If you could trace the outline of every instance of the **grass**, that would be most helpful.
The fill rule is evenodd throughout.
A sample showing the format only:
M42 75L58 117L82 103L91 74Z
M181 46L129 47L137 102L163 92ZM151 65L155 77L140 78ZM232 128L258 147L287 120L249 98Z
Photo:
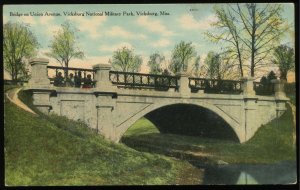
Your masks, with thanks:
M294 105L296 105L296 83L294 82L290 83L286 83L285 87L285 91L288 98L290 98L290 102Z
M207 164L214 164L220 160L230 163L273 163L284 160L296 160L296 148L293 142L292 136L293 130L293 123L291 109L289 106L288 110L279 118L272 121L266 125L261 127L256 133L254 137L247 142L242 144L229 141L180 135L170 134L161 134L150 121L144 118L137 121L125 134L122 139L122 142L129 146L141 151L157 153L183 158L189 160L197 159L206 163Z
M5 92L11 89L18 87L21 87L18 85L4 85L4 92Z
M132 149L120 144L109 142L82 123L72 121L64 117L40 115L36 116L22 110L6 100L4 106L4 125L5 181L6 185L14 186L25 185L130 185L183 184L202 184L203 172L187 162L163 156L167 155L189 160L197 159L206 163L216 163L219 159L229 163L271 163L284 160L296 160L296 148L292 141L292 117L290 108L279 118L260 128L252 139L246 143L242 144L221 140L200 138L188 136L168 134L160 134L152 123L143 118L136 122L126 133L122 140L125 144L134 148ZM25 103L38 112L32 105L31 95L21 91L19 95ZM4 86L5 91L14 87Z
M200 184L202 172L187 162L178 160L161 155L140 152L120 144L109 142L89 128L85 124L76 122L63 117L53 115L49 116L42 115L36 116L30 113L24 111L7 100L4 105L4 142L5 164L5 184L10 186L63 185L135 185L178 184ZM28 103L31 101L29 95L23 92L20 97ZM11 87L5 86L5 91Z
M287 94L287 97L290 98L290 102L294 105L296 105L296 94Z

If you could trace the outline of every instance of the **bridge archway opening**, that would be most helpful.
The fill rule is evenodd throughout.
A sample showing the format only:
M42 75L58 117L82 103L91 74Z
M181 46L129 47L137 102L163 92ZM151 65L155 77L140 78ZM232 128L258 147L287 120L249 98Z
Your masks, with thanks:
M154 124L158 130L162 133L167 133L201 137L219 139L232 141L239 142L239 138L237 136L235 132L229 124L221 117L219 115L208 109L197 105L189 104L173 104L158 108L144 115L144 117Z

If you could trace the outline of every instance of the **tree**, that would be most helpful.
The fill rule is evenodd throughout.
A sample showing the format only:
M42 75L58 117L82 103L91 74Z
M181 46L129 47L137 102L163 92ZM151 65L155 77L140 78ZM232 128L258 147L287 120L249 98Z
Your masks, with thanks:
M21 64L23 64L23 67L22 67L20 76L18 78L19 81L28 81L31 77L30 70L29 72L28 64L26 64L25 62Z
M180 42L180 43L176 45L172 53L172 57L170 66L169 66L171 71L174 73L176 73L180 71L187 71L188 66L190 59L196 56L196 52L194 47L192 46L192 42L187 43L183 41Z
M20 77L28 76L28 69L26 68L25 59L28 59L36 55L39 45L37 40L34 34L30 30L29 25L21 23L13 23L9 22L4 24L3 31L3 56L5 69L11 76L14 83L18 81Z
M200 72L201 67L200 66L200 56L197 56L193 65L192 72L193 76L198 77L200 77L201 73Z
M268 77L264 76L261 77L259 86L256 87L256 93L259 95L270 95L272 94L274 90L273 88L272 81L273 79L277 79L276 75L275 75L274 71L270 71L267 76Z
M212 51L210 51L207 56L205 60L206 67L207 69L207 76L211 79L222 79L220 70L221 66L221 62L220 55Z
M261 84L263 85L267 85L268 84L268 80L266 76L262 76L261 80L260 81Z
M273 79L277 79L276 74L275 75L274 71L270 71L267 77L268 84L269 82L270 84Z
M137 55L134 55L133 50L126 47L122 47L122 48L117 50L113 53L112 60L110 58L109 62L112 66L114 70L128 72L138 72L140 69L142 63L142 59L141 56Z
M215 38L216 41L226 41L232 44L228 51L237 55L239 62L240 72L242 76L244 66L249 67L251 76L254 77L256 69L267 66L267 61L270 57L270 53L274 47L276 47L281 37L289 28L285 20L281 17L282 9L282 5L278 4L262 4L248 3L244 4L236 4L236 6L229 4L226 5L226 9L220 8L215 11L218 18L218 22L212 24L222 29L220 34L214 34L210 35L211 38ZM250 65L244 65L243 59L250 59Z
M237 4L238 12L246 32L246 37L241 39L250 52L250 68L251 76L254 77L255 69L265 65L264 60L269 56L271 51L275 46L284 32L288 30L289 26L285 25L286 21L282 18L281 14L283 9L282 5L276 4L260 4L250 3L243 6Z
M279 66L280 74L280 79L287 80L287 75L288 71L293 70L295 66L295 60L294 49L285 45L281 45L277 47L276 47L273 54L275 59L273 59L273 63L278 65Z
M84 58L84 52L79 49L78 44L78 38L75 34L79 31L73 26L72 26L70 22L66 21L61 26L61 27L54 36L53 39L48 47L52 50L50 52L46 53L46 55L55 59L64 67L68 68L69 66L70 60L75 58L82 59ZM68 69L66 69L65 72L65 76L68 76Z
M211 51L210 51L207 56L204 62L205 64L206 76L211 79L217 79L219 80L224 79L228 79L235 78L235 72L233 72L234 65L229 62L225 55Z
M158 53L153 53L152 55L151 53L148 63L149 68L150 66L150 72L148 73L153 74L158 74L162 73L163 69L162 71L161 65L162 63L165 59L166 58L162 55Z
M241 40L238 26L236 23L237 21L235 17L234 12L230 10L229 6L215 6L214 9L217 19L217 21L211 24L215 29L213 33L209 32L205 33L211 41L224 44L227 44L226 49L227 49L226 53L229 54L230 58L238 61L240 77L243 77L243 45Z

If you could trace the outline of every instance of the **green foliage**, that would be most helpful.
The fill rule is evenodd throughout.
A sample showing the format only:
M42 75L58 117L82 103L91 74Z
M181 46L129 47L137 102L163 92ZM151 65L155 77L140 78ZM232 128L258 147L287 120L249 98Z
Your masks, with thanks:
M17 82L16 81L23 77L28 76L28 71L27 67L25 63L25 59L29 59L36 55L39 45L36 37L30 29L30 26L23 23L15 23L9 22L4 24L3 29L3 55L4 67L7 72L11 75L13 81Z
M4 92L5 92L11 89L19 87L18 85L4 85Z
M296 83L294 82L292 83L286 83L285 86L285 92L288 94L296 94Z
M215 6L215 13L218 20L212 24L215 30L206 33L210 40L214 42L218 42L225 49L228 56L235 60L238 60L239 64L239 71L242 76L245 69L244 65L246 65L245 60L250 60L250 65L246 66L250 68L251 77L255 77L255 70L259 68L268 66L267 64L271 59L271 52L278 44L281 38L290 27L282 16L283 7L279 4L267 4L245 3L238 3L236 4L228 4L224 6Z
M290 97L290 101L293 105L297 105L296 98L296 83L294 82L292 83L285 83L285 90L286 94L288 97L289 99Z
M127 131L121 141L129 146L141 151L156 153L172 156L189 160L194 160L196 159L207 164L213 164L220 160L230 163L272 163L285 160L296 160L296 148L293 142L292 136L293 130L293 120L290 106L288 110L280 117L261 127L256 133L252 139L245 143L241 144L226 140L213 139L171 134L165 134L159 133L155 126L145 119L139 120ZM192 151L196 154L191 154ZM198 154L199 156L194 156Z
M79 38L75 35L78 33L78 29L73 26L68 20L61 25L61 27L53 37L53 38L49 46L50 50L50 52L46 53L46 55L55 59L63 66L68 67L69 65L70 60L76 58L80 59L84 58L84 52L79 49L78 44L77 38Z
M147 65L150 67L150 72L148 73L153 74L161 74L163 71L161 67L162 65L162 63L165 59L165 57L157 52L152 54L151 54Z
M5 176L5 184L13 186L20 186L68 185L144 185L167 184L180 184L180 179L186 179L185 170L198 171L198 175L189 184L199 183L199 171L186 162L183 162L155 154L144 153L138 152L121 144L117 144L106 140L94 131L82 123L73 121L66 118L54 115L47 116L43 115L36 116L17 107L8 101L5 101L4 122L4 132ZM18 95L28 104L32 101L30 94L24 92Z
M212 79L236 79L236 72L234 72L234 64L231 63L229 59L227 59L226 55L210 51L207 55L206 59L204 60L203 71L205 72L204 75L209 78Z
M198 77L202 76L201 75L201 68L200 59L201 61L200 56L197 56L193 65L192 72L193 76Z
M269 82L270 84L272 80L277 79L276 74L275 75L274 71L270 71L267 77L268 84Z
M221 62L220 55L214 52L210 51L207 56L205 60L205 64L207 65L207 76L211 79L221 79Z
M280 45L274 49L274 56L273 63L278 65L281 74L280 77L282 79L287 80L287 73L295 68L295 60L294 49L285 45Z
M197 52L196 54L195 48L196 47L192 46L192 42L186 43L188 42L181 41L179 44L175 45L174 49L172 53L171 63L169 67L172 72L175 73L182 71L187 71L189 62L193 57L196 57Z
M264 85L268 83L268 78L267 80L266 76L262 76L261 80L260 78L260 82L263 86Z
M154 124L150 122L150 121L145 118L142 118L140 119L132 125L124 135L126 138L126 136L139 135L153 133L159 133L159 131L155 126L154 128Z
M267 76L262 76L261 81L260 79L260 84L256 87L256 91L255 89L257 95L270 95L274 94L274 83L272 83L272 80L277 79L276 74L275 75L274 71L270 71Z
M267 76L262 76L260 80L260 83L263 85L268 85L272 83L271 81L274 79L277 79L276 74L275 75L274 71L270 71Z
M243 76L244 56L244 50L241 37L239 25L236 24L236 19L234 15L235 12L228 6L223 6L217 5L215 6L214 7L214 11L217 18L217 21L216 21L210 24L215 28L211 31L205 33L209 40L213 42L225 45L223 48L227 50L226 51L227 56L230 60L235 62L238 61L239 69L239 73L241 77Z
M270 80L267 80L269 79L265 76L262 76L261 81L260 79L260 84L256 87L256 91L255 89L257 95L272 95L274 91L273 90L272 84Z
M115 51L114 52L112 57L113 58L108 61L110 62L114 70L128 72L138 72L140 69L142 63L142 59L141 56L137 55L134 55L133 49L130 49L126 47L122 47L122 48Z

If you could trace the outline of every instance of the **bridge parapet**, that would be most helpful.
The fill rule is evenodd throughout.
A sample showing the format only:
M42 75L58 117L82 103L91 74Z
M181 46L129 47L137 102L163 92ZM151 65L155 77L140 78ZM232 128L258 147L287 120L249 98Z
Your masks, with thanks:
M253 81L255 80L251 77L246 77L242 78L243 83L242 88L242 89L244 97L254 97L256 94L254 90Z
M32 69L31 74L31 78L29 81L28 87L29 86L35 88L48 88L50 83L50 81L48 78L47 70L47 66L49 62L49 60L44 58L34 58L36 59L31 59L29 62L31 66Z
M95 64L92 69L84 71L94 73L95 88L73 88L52 86L48 77L47 69L48 59L34 59L30 61L32 68L32 77L29 82L27 89L33 92L34 105L45 113L53 113L66 116L71 119L85 121L90 127L95 129L109 139L114 141L118 141L123 133L138 119L146 114L163 106L175 104L194 104L211 110L216 113L226 121L236 132L241 142L245 142L251 138L260 126L279 116L286 110L285 103L289 100L284 93L284 81L277 80L273 80L275 94L271 96L258 96L255 90L253 78L245 78L236 81L230 80L221 80L194 78L190 77L185 73L179 73L175 76L165 75L157 75L111 71L111 66L107 64ZM78 68L76 71L83 71ZM173 87L174 91L169 90Z
M274 85L275 96L276 106L276 115L277 117L283 114L286 110L286 103L289 99L289 97L288 99L284 90L284 87L286 82L285 80L281 80L275 79L271 81Z
M123 89L152 89L158 91L167 91L171 88L174 88L177 92L179 87L178 82L179 77L175 76L166 75L148 74L141 73L127 72L113 71L109 71L109 79L111 83Z
M284 88L286 81L284 80L272 79L274 80L270 80L272 81L270 82L274 84L274 88L275 94L276 99L286 99L286 94L284 90Z
M59 69L66 70L70 70L76 74L76 72L84 72L84 78L81 79L81 84L83 84L86 78L86 71L93 75L92 85L88 88L95 87L107 91L111 90L115 91L117 88L136 89L148 89L158 91L167 91L171 88L174 88L175 92L180 92L178 93L185 97L190 97L191 93L226 94L243 94L245 98L249 97L253 97L257 95L262 95L272 96L275 94L276 99L285 99L286 97L284 90L284 81L278 80L273 80L270 86L272 90L268 93L262 94L258 91L262 84L254 82L253 78L244 78L240 80L222 80L199 78L190 77L185 73L178 73L174 76L168 75L157 75L138 73L111 71L111 65L107 64L97 64L93 66L93 69L69 68L63 67L47 66L49 62L47 59L39 58L35 58L30 61L32 68L32 77L29 82L28 86L31 88L44 88L46 89L52 86L48 76L47 68L51 70L55 69L57 75ZM68 80L65 75L64 83ZM71 86L62 85L60 87L69 87Z
M116 89L116 87L112 85L111 81L109 79L109 72L111 68L111 65L107 64L97 64L93 66L93 70L95 71L95 78L96 86L95 84L96 89L94 90L109 91L115 91Z
M199 93L219 94L241 94L242 90L242 84L243 82L239 80L225 80L211 79L201 78L189 77L189 84L188 84L191 90L191 92L196 93L201 92Z
M183 98L189 98L191 96L191 92L190 88L188 84L189 84L189 77L187 73L185 72L181 72L176 74L179 78L179 91L180 93Z
M47 66L49 62L49 60L44 58L34 58L36 59L31 59L29 62L31 66L31 78L26 88L24 89L31 89L33 93L33 104L41 111L45 113L48 113L51 108L50 99L50 95L53 90L51 86L50 85L50 81L48 78L47 70Z

